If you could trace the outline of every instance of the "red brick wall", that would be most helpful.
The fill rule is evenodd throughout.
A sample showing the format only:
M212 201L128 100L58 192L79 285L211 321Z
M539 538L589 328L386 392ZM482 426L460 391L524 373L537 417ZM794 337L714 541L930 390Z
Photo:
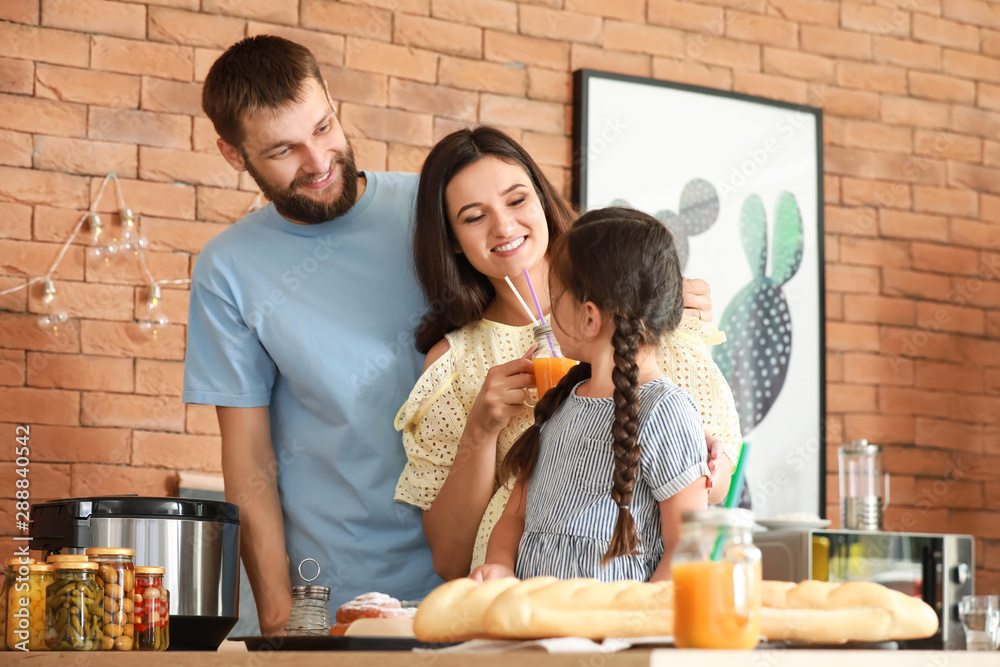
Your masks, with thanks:
M109 171L119 174L128 205L143 216L150 268L157 279L186 278L202 243L241 215L254 198L253 184L231 171L216 152L214 131L199 109L200 82L220 50L245 35L272 31L306 43L321 62L363 168L415 171L433 142L456 127L482 122L503 126L526 145L554 180L568 190L571 159L571 71L586 67L661 78L821 106L825 113L829 479L831 516L836 516L836 444L857 436L884 443L894 491L887 524L906 529L976 534L979 592L1000 590L1000 484L1000 430L1000 5L979 0L883 0L848 2L817 0L545 0L518 2L503 0L155 0L144 3L101 0L4 0L0 10L0 291L43 274ZM164 289L172 323L154 344L136 334L133 309L145 299L146 281L134 261L108 268L88 257L82 235L54 274L60 296L80 325L56 341L35 326L41 285L0 297L0 417L8 442L0 444L0 499L14 495L13 426L31 424L31 498L114 492L171 493L178 469L219 470L219 442L213 408L180 403L187 290ZM13 501L0 501L0 535L13 533ZM118 225L114 192L109 189L100 204L109 225Z

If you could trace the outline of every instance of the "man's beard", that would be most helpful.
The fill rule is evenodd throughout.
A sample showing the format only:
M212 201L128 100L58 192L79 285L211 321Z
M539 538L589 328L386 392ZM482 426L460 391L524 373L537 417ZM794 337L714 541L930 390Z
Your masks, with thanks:
M331 161L330 170L339 164L341 171L340 177L341 187L340 195L332 201L326 202L317 201L306 195L296 191L298 187L312 181L313 177L303 176L295 179L288 188L281 187L267 181L244 155L244 164L248 172L265 196L282 216L290 220L306 224L317 224L331 220L344 214L354 205L357 195L357 184L358 176L352 147L348 143L346 151L337 153Z

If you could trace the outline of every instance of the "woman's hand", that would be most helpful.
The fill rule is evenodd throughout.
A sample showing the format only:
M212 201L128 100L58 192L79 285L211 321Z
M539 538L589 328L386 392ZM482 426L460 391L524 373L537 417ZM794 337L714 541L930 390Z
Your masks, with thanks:
M475 581L481 582L493 579L497 579L515 576L513 570L509 567L505 565L492 563L487 563L477 567L470 573L469 578Z
M729 457L724 454L724 447L722 441L711 434L706 429L705 434L708 453L707 463L710 473L706 485L709 492L708 500L709 504L719 504L725 501L731 486L733 472Z
M711 434L706 429L705 434L707 450L707 463L710 473L707 483L707 487L710 491L718 480L719 470L719 459L723 452L723 445L722 441Z
M528 396L528 389L534 386L534 372L531 357L534 350L533 345L521 358L495 366L488 371L482 387L469 414L467 428L471 427L486 435L496 435L507 425L509 419L523 410Z
M712 302L710 293L711 289L709 283L700 279L683 279L683 302L685 314L695 317L706 322L711 322L713 318Z

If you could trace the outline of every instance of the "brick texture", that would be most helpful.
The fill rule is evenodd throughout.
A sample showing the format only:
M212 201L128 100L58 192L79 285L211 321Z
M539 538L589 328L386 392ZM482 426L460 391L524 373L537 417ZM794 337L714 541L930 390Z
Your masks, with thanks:
M870 1L804 0L589 0L580 3L555 0L152 0L146 3L111 0L9 0L0 9L0 292L44 274L85 210L95 205L112 234L119 228L114 182L97 201L104 175L115 172L129 206L141 215L147 264L158 279L184 280L203 244L244 215L257 198L256 184L231 170L218 154L214 129L201 110L201 82L222 50L245 35L276 34L301 42L315 52L362 168L417 171L434 142L457 128L486 123L502 127L526 146L558 189L568 193L575 158L572 146L573 69L591 68L818 106L824 112L824 212L828 461L844 438L865 437L884 445L898 503L886 516L894 527L975 534L980 564L1000 554L995 518L1000 496L991 483L1000 469L1000 140L1000 10L984 0ZM57 338L37 326L41 284L0 296L0 423L32 422L41 498L98 493L173 494L178 470L219 471L219 440L215 409L181 403L188 285L167 285L163 302L171 322L151 341L134 322L149 283L134 255L114 264L88 253L89 231L85 226L53 275L68 320ZM1000 567L977 569L977 582L1000 586ZM948 470L959 464L969 471L951 480ZM10 472L0 454L0 482Z

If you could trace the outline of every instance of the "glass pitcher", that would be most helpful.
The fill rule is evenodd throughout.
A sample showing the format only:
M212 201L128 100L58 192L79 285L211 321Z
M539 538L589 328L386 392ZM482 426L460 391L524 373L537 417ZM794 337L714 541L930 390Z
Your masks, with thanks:
M889 482L888 473L883 471L881 447L863 439L852 441L849 446L843 446L838 449L839 473L839 484L841 503L841 523L843 528L853 530L880 531L883 527L883 512L889 503Z

